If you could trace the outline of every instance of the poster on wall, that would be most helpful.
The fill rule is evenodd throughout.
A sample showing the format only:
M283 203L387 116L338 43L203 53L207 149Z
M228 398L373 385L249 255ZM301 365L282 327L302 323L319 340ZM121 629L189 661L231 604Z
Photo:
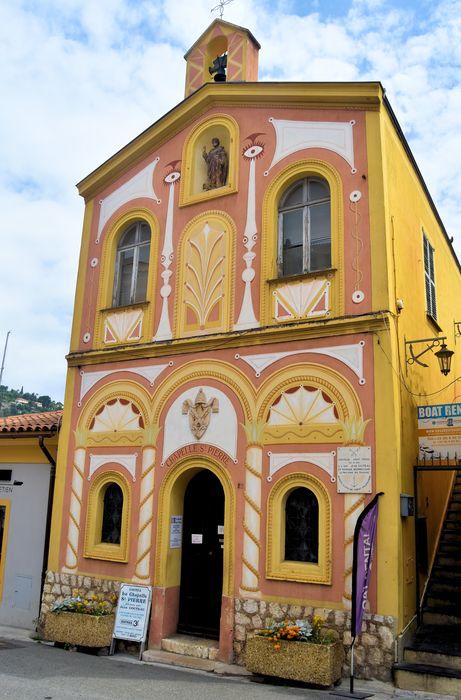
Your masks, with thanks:
M371 446L353 446L339 447L337 451L337 493L371 493L372 489L372 471L371 450Z
M441 404L417 407L419 450L419 459L424 460L461 458L461 403L453 403L449 404Z
M171 516L170 523L170 549L181 548L182 544L182 521L183 519L181 515L177 515L175 516Z

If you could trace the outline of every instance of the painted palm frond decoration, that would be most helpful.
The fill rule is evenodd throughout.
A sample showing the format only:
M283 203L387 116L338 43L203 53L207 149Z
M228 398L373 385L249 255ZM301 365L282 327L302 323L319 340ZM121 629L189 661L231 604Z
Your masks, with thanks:
M206 223L202 230L188 240L185 281L185 304L188 310L193 313L200 330L205 329L215 307L222 304L224 293L225 269L225 236L224 231L213 229ZM221 315L218 309L217 319Z
M296 425L300 426L312 423L334 424L339 422L336 408L334 402L323 392L319 388L300 386L299 388L283 392L280 396L272 405L269 412L268 425L278 426L285 425Z

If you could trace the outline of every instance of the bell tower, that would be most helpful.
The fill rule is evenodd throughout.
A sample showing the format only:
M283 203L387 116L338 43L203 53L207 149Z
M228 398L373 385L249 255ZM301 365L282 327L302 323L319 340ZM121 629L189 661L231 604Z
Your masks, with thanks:
M225 82L258 81L258 54L260 45L249 30L217 18L191 47L184 57L187 63L185 98L207 82Z

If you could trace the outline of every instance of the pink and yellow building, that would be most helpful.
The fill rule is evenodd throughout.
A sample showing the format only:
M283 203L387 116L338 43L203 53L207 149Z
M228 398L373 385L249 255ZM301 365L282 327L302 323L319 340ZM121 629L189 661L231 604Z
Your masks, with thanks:
M457 302L461 292L459 264L422 179L379 83L278 83L257 81L258 43L248 30L217 19L187 53L186 99L78 184L85 211L63 422L60 439L45 611L58 591L77 585L103 591L119 582L143 583L154 587L149 647L156 648L177 631L219 639L219 659L241 661L247 635L272 619L302 617L318 610L347 639L351 592L352 535L357 517L375 493L381 491L378 540L366 627L370 649L357 659L361 674L388 677L394 656L394 643L415 613L414 522L400 516L400 493L412 493L412 467L417 451L415 405L434 402L424 397L443 386L435 360L425 369L405 364L405 339L445 335L452 346ZM228 164L211 187L207 169L214 140L224 149ZM227 55L227 81L215 82L208 70L217 55ZM448 485L443 485L430 546L434 547ZM438 403L455 399L455 384L440 394Z

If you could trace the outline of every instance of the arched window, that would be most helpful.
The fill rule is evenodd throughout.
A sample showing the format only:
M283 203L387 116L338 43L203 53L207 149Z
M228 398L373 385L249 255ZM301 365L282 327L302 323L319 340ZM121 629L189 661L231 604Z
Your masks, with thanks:
M127 228L120 238L117 248L112 306L117 307L142 302L146 300L151 234L150 225L143 221L138 221Z
M266 578L329 585L332 577L332 516L330 496L322 482L311 474L304 472L294 472L278 479L270 491L267 504L267 543Z
M285 560L318 563L318 554L319 544L318 540L319 510L317 498L313 492L306 488L296 488L288 495L285 506Z
M123 508L123 494L121 488L116 483L111 483L106 487L103 499L102 527L101 538L101 543L118 544L119 546L121 539L122 516Z
M123 562L128 562L129 536L129 529L131 505L130 488L125 478L119 473L115 471L108 471L101 474L92 481L89 492L85 533L84 556L96 559Z
M323 178L313 177L305 177L291 185L282 196L278 209L279 221L278 252L278 274L283 277L331 268L331 228L330 191L328 183Z

